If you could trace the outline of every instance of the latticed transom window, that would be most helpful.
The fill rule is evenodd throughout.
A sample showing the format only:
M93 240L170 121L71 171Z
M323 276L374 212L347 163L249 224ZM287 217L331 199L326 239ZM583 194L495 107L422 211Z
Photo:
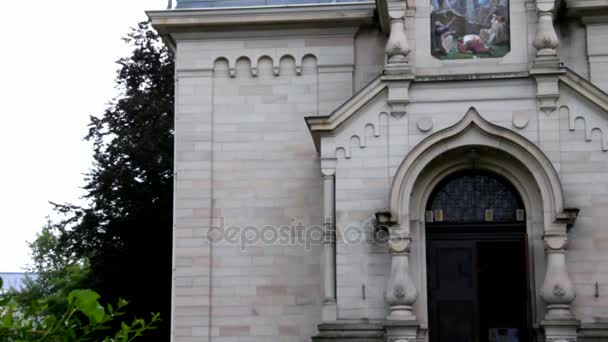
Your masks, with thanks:
M453 174L439 184L433 192L427 204L426 222L519 222L524 221L523 203L516 189L506 180L501 177L488 172L478 171L469 171Z

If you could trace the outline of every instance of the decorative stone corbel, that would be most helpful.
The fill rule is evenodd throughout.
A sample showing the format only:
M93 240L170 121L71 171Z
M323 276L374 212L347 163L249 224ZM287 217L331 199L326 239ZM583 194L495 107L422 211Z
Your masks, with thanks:
M388 96L387 103L392 107L390 112L392 116L399 118L406 114L406 108L409 102L409 89L410 85L413 80L413 75L410 77L402 77L394 79L388 77L384 78L385 81L389 81L388 88Z
M546 114L551 114L557 107L557 101L559 98L559 74L564 73L560 70L549 71L532 69L531 73L535 78L537 87L537 91L536 95L539 105L540 110Z
M541 297L547 305L545 317L541 323L545 331L546 341L576 341L578 327L580 322L576 320L571 310L571 304L574 300L576 296L574 287L567 272L566 263L567 235L564 233L556 233L554 234L546 234L544 238L547 261L547 266L545 278L540 293Z

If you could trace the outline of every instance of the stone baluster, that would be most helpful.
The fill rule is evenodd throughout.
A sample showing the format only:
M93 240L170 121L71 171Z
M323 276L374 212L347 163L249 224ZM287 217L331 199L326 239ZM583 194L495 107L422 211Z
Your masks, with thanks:
M408 232L400 226L390 228L389 249L391 256L391 268L385 296L386 301L390 306L390 312L386 320L407 321L412 321L416 320L412 307L417 297L417 291L409 273L409 256L411 240Z
M387 41L385 50L387 57L387 62L389 65L394 64L407 64L407 56L410 52L405 31L405 19L401 12L397 12L398 14L394 17L390 17L391 30L388 41Z
M535 77L537 85L537 92L536 96L539 102L539 107L544 113L549 114L553 112L557 107L557 101L559 97L559 86L558 75L562 73L560 61L557 55L557 48L559 45L559 40L553 22L553 12L555 9L555 0L536 0L537 23L536 28L536 34L532 44L537 51L536 57L533 63L530 73Z
M391 115L398 117L405 115L407 106L409 102L409 87L414 78L411 67L408 62L408 57L410 50L407 39L405 25L406 5L406 1L393 1L388 4L389 8L388 13L390 20L390 34L386 44L385 51L387 56L383 80L389 83L388 97L387 101L391 108Z
M323 192L324 233L323 250L323 305L322 320L325 322L335 321L337 319L336 282L336 240L335 217L335 168L322 166ZM326 164L328 163L322 160L322 163Z
M571 310L571 304L574 300L576 295L574 287L567 271L566 258L567 238L566 234L559 234L549 235L544 236L547 265L545 278L540 293L541 297L547 305L545 317L542 323L544 328L547 341L576 341L577 331L579 323L575 318Z
M554 0L537 0L536 4L537 16L536 34L532 44L537 51L537 54L535 62L537 68L542 67L559 68L559 61L557 57L557 48L559 45L559 41L553 22Z
M385 299L390 307L390 311L388 315L384 326L385 330L385 342L413 342L417 341L417 337L419 324L413 311L413 306L417 297L417 291L409 272L409 262L411 238L407 227L397 226L393 226L389 228L389 250L391 257L391 263L390 274L385 295Z

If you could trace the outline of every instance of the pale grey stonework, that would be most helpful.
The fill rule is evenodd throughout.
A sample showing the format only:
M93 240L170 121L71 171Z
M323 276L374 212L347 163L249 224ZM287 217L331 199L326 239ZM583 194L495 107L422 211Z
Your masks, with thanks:
M147 13L176 55L175 169L172 341L312 341L371 341L427 339L428 321L426 283L423 203L435 181L460 166L457 151L468 146L483 146L481 160L485 167L512 180L526 203L534 323L540 339L559 341L608 341L608 104L608 4L586 0L569 0L556 9L552 0L511 0L511 51L503 58L439 61L430 55L429 1L381 1L373 2L197 9L194 2L180 1L182 9ZM235 243L208 237L232 227L259 232L298 230L296 225L328 237L336 230L335 244L313 240L282 243L259 240ZM387 213L391 245L370 242L380 213ZM416 289L412 300L390 298L394 286ZM548 25L543 16L559 17L555 27ZM386 63L385 46L391 56L404 56ZM367 236L359 243L348 243L350 238ZM556 33L558 48L551 34Z

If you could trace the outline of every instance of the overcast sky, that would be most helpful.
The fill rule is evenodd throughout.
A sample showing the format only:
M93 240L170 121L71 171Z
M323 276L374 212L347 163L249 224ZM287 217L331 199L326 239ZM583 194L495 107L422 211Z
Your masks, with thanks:
M167 0L18 0L2 2L0 62L0 233L0 272L21 271L30 260L27 242L33 240L51 212L48 201L77 203L82 194L83 174L91 164L91 146L81 140L86 133L89 116L101 114L109 100L115 96L114 79L117 66L113 61L122 56L127 56L130 50L120 39L138 22L146 19L145 10L162 9L166 6Z

